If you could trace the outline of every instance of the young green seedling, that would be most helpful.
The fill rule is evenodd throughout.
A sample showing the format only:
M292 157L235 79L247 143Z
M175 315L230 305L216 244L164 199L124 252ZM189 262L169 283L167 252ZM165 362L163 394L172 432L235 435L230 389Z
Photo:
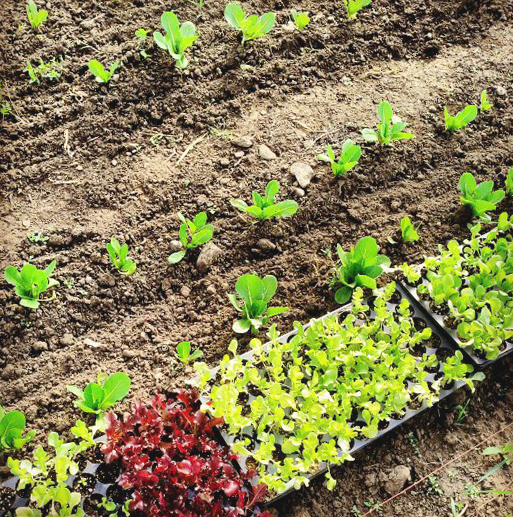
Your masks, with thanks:
M127 258L128 252L128 246L126 243L121 246L118 240L112 237L110 244L109 242L106 246L110 259L113 265L123 274L129 276L133 274L136 270L136 264L131 259Z
M401 234L401 238L404 243L408 243L415 242L419 240L419 236L417 231L418 225L416 229L408 217L404 217L400 222Z
M318 160L331 163L332 169L334 176L338 178L343 175L345 175L358 164L358 162L361 156L361 147L355 144L351 139L347 139L343 144L340 157L338 161L336 160L335 153L330 143L328 144L326 154L322 154L318 155Z
M235 289L242 302L239 302L236 295L230 294L228 296L232 304L237 311L242 313L241 319L237 320L233 323L233 330L237 333L246 333L249 331L254 334L258 333L261 327L266 325L271 317L288 311L289 309L285 307L267 307L268 303L274 295L277 289L277 281L274 276L268 275L261 279L257 276L252 274L244 274L236 282Z
M351 247L349 252L344 252L341 245L337 245L337 250L339 261L335 268L335 275L331 282L334 288L340 285L335 294L335 300L340 304L346 304L350 299L353 291L357 286L373 289L377 287L375 279L381 275L384 267L390 266L390 260L384 255L379 254L379 248L375 240L372 237L368 236L359 240L354 248Z
M149 55L144 48L140 48L146 43L150 31L142 28L135 30L135 36L137 37L139 45L139 52L141 56L145 59L146 59L150 56Z
M48 62L44 62L44 60L40 58L40 64L34 67L31 62L27 62L27 66L26 70L30 78L30 83L40 83L40 79L56 80L60 78L62 71L64 67L62 61L58 61L54 59Z
M272 12L269 12L259 17L255 15L246 16L245 12L239 3L229 3L226 7L224 13L225 18L230 25L237 30L241 31L243 36L242 43L243 44L247 41L258 39L271 31L275 24L276 15Z
M393 110L390 104L386 101L382 101L379 106L377 111L378 117L381 121L377 126L377 130L367 128L362 130L362 134L365 140L369 142L378 142L382 145L389 145L396 140L406 140L416 138L413 134L404 132L404 130L408 124L402 121L397 116L393 114Z
M459 186L461 193L461 203L465 206L469 206L472 210L474 217L483 217L487 215L486 212L496 210L497 206L505 196L505 192L502 190L493 191L494 181L486 181L478 184L471 173L465 173L460 177Z
M188 364L195 361L203 356L203 352L199 350L194 350L191 355L191 343L187 341L183 341L178 344L176 350L178 359L184 364Z
M35 437L36 431L31 431L24 436L23 434L26 424L25 415L19 411L6 412L0 404L0 458L3 450L18 450Z
M480 111L482 112L490 110L493 106L493 105L488 99L487 91L483 90L480 95Z
M48 19L48 13L45 9L38 10L34 0L29 0L26 7L27 16L30 24L33 28L37 28Z
M40 295L49 289L59 284L55 279L49 278L55 267L56 263L54 260L45 270L40 270L35 266L31 264L25 264L19 272L12 266L7 267L5 271L5 278L8 283L14 286L16 294L21 298L20 305L28 308L37 309L40 304ZM55 299L55 295L49 299Z
M206 212L200 212L192 221L179 213L178 215L182 223L179 230L179 239L184 249L181 250L174 253L168 257L168 264L174 264L179 263L185 256L188 250L192 250L201 246L212 239L214 230L213 224L207 224L207 216Z
M88 64L89 71L95 76L96 81L101 83L108 84L113 75L116 71L122 64L119 62L113 62L108 70L105 69L104 65L97 60L90 60Z
M300 31L310 23L310 18L308 12L299 12L294 9L291 10L291 15L294 22L296 28Z
M158 31L153 33L154 39L157 45L161 48L168 51L171 56L175 59L176 64L179 69L183 69L187 68L189 62L184 52L194 43L197 38L195 34L196 30L195 25L191 22L184 22L181 26L178 18L175 13L169 11L163 13L161 17L161 23L165 31L165 35Z
M0 114L4 117L10 114L12 110L12 106L9 102L5 100L1 92L2 88L2 84L0 81Z
M509 168L506 179L505 184L506 193L509 195L513 195L513 168Z
M275 180L271 180L268 184L266 188L265 196L263 197L255 191L252 193L253 205L250 206L242 200L238 199L231 199L230 203L239 210L247 213L261 221L272 218L290 217L296 213L298 209L298 203L292 200L287 200L276 203L275 198L280 188L279 183Z
M346 8L347 14L348 19L352 20L355 19L359 11L370 4L372 0L342 0Z
M444 110L445 130L453 132L465 127L477 117L478 112L478 108L473 105L469 105L459 112L454 116L450 115L450 114L445 106Z
M186 0L190 3L196 6L196 7L200 12L202 11L204 6L205 0Z

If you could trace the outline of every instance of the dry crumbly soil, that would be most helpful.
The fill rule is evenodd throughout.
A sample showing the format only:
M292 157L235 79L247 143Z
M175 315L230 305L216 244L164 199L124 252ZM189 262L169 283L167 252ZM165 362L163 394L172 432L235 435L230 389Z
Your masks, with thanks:
M0 279L0 403L23 410L41 438L51 429L66 430L78 416L65 384L83 385L101 372L128 371L133 381L132 397L147 397L155 389L168 390L191 374L177 364L172 348L181 340L190 340L213 365L227 349L234 313L226 298L241 273L275 274L279 281L276 303L292 307L289 314L276 320L280 330L287 331L295 320L306 321L335 307L329 287L331 262L326 252L339 243L346 248L368 233L374 236L396 264L435 252L437 243L465 235L468 216L459 207L457 180L464 171L501 182L513 160L513 1L509 0L376 0L352 23L347 23L337 2L250 1L244 4L253 12L277 11L278 27L266 39L240 47L236 35L222 19L223 2L208 0L201 15L187 2L48 1L49 20L37 34L27 27L23 3L6 0L1 5L0 74L2 93L15 109L0 125L0 268L30 260L41 266L56 258L57 298L34 313L20 307L10 287ZM339 483L332 494L318 481L275 507L282 517L359 516L370 510L368 505L387 499L383 488L394 465L409 465L414 482L509 423L513 405L510 361L496 367L471 401L470 416L457 426L452 405L433 410L369 449L352 464L333 472ZM466 516L505 516L513 511L513 498L495 495L459 496L494 464L479 453L484 445L436 474L441 493L426 482L384 506L378 516L448 516L450 496L469 503ZM375 124L377 103L389 99L397 113L410 123L417 139L382 150L366 144L360 165L340 182L315 157L330 141L337 149L347 137L361 141L359 130ZM190 52L191 68L179 74L166 54L147 41L149 59L143 59L133 32L139 27L157 30L163 9L195 22L201 36ZM171 240L178 238L178 211L191 216L205 209L216 228L214 241L223 253L207 272L197 271L194 253L178 266L167 266ZM284 221L253 225L229 205L230 197L249 199L251 190L263 191L269 179L278 179L284 196L300 202L299 214ZM476 100L486 87L495 107L453 137L443 132L442 113L444 104L453 112ZM139 271L131 278L120 277L109 265L104 243L114 236L129 243ZM29 85L25 62L39 59L63 58L64 68L60 81ZM419 244L392 247L387 241L405 215L422 224ZM95 58L107 64L120 59L124 64L109 86L97 85L87 70L87 61ZM317 175L303 193L298 189L289 167L297 161L312 165ZM309 10L314 21L301 35L286 28L290 8ZM492 478L491 488L512 489L511 471L504 468ZM264 143L277 155L275 160L262 160L257 149ZM238 137L251 137L252 146L242 150L232 143ZM496 438L497 445L513 439L511 427ZM45 242L29 242L28 232L43 232Z

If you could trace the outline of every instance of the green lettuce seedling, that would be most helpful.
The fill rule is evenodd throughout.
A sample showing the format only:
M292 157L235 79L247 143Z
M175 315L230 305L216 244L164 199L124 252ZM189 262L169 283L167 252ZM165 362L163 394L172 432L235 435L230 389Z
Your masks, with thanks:
M271 180L267 185L264 198L255 191L252 193L253 205L249 206L247 203L240 199L231 199L230 203L239 210L247 213L261 221L272 218L290 217L296 213L298 209L298 203L292 200L287 200L276 203L275 198L279 191L280 185L276 180Z
M35 437L36 433L34 430L29 432L24 436L22 435L26 425L26 420L24 414L19 411L6 412L0 404L0 457L3 450L18 450Z
M26 7L27 16L30 24L33 28L37 28L48 19L48 13L45 9L38 10L34 0L29 0Z
M207 224L207 214L204 212L200 212L193 220L187 219L181 214L177 214L182 222L179 231L179 239L184 249L174 253L168 257L168 264L175 264L181 261L184 257L187 251L197 248L209 241L213 236L214 228L212 224Z
M123 274L129 276L133 274L136 270L136 265L131 259L127 258L129 248L126 243L121 246L118 240L112 237L110 244L109 242L106 246L110 259L113 265Z
M390 104L386 101L382 101L379 106L377 111L378 117L381 121L377 126L377 131L370 128L363 129L362 134L365 140L369 142L378 142L382 145L389 145L396 140L406 140L416 138L413 134L404 132L404 129L409 125L405 122L401 121L397 116L393 114L393 110Z
M355 19L359 11L370 4L372 0L342 0L346 8L348 19L352 20Z
M83 391L73 385L68 385L67 389L79 398L74 402L75 406L87 413L92 413L100 415L126 396L130 388L130 378L125 372L117 372L107 377L103 374L99 374L97 383L92 382L87 385Z
M225 18L230 25L237 30L241 31L243 36L242 43L243 44L247 41L258 39L271 31L275 24L276 15L272 12L268 12L261 16L253 15L247 16L240 4L235 2L236 3L229 3L226 7L224 13Z
M195 361L203 356L203 352L199 350L194 350L191 355L191 343L187 341L183 341L178 344L176 350L178 359L184 364L188 364Z
M477 217L481 217L486 216L486 212L496 210L498 204L505 196L505 192L502 190L493 191L494 181L486 181L478 184L471 173L465 173L460 177L459 186L461 193L461 203L465 206L471 207L473 215Z
M20 305L28 308L37 309L40 304L40 295L58 284L58 281L49 277L57 264L54 260L45 270L40 270L35 266L31 264L25 264L19 272L12 266L7 267L5 271L5 278L8 283L14 286L16 294L21 298ZM51 299L55 299L55 295Z
M54 59L45 63L43 59L40 59L40 64L34 67L31 62L27 62L27 66L25 70L28 74L30 79L30 83L40 83L40 79L54 80L58 80L64 67L62 63L62 58L60 62Z
M291 15L294 22L296 28L300 31L310 23L310 18L308 12L299 12L294 9L291 10Z
M453 132L465 127L477 117L478 111L477 107L473 105L469 105L459 112L454 116L450 115L450 114L445 106L444 108L445 130Z
M343 144L340 157L338 161L336 159L335 153L330 143L328 144L326 154L322 154L318 155L318 160L331 163L332 169L334 176L338 178L343 175L345 175L358 164L358 162L361 156L361 147L355 144L351 139L347 139Z
M357 286L366 287L372 290L376 288L376 280L382 273L384 267L390 266L390 260L384 255L379 254L379 248L375 240L372 237L368 236L359 240L354 248L351 247L350 251L344 252L341 245L337 245L337 250L339 261L335 268L335 275L331 282L334 287L343 284L337 290L335 294L335 300L340 304L346 304L350 299L353 291Z
M95 76L96 81L104 84L108 84L113 75L117 69L121 66L121 62L115 62L111 64L109 70L106 70L103 64L97 60L90 60L88 64L89 71Z
M505 187L507 195L512 195L513 193L513 168L510 168L508 171L505 183Z
M165 31L165 35L158 31L153 33L154 39L157 45L161 48L168 51L170 55L174 58L178 68L183 69L187 68L189 62L184 52L194 43L197 38L195 34L196 30L195 25L191 22L187 21L180 25L179 20L175 13L169 11L163 13L161 17L161 23Z
M480 111L482 112L490 110L493 106L493 105L488 99L487 91L483 90L480 95Z
M235 321L233 325L233 330L237 333L245 333L249 331L254 334L258 333L259 329L267 324L270 318L274 316L288 311L289 309L285 307L266 307L274 295L277 289L277 280L273 275L268 275L261 279L257 276L252 274L244 274L236 282L235 289L242 302L241 304L235 295L229 294L228 296L232 304L237 311L242 313L241 319Z
M408 217L404 217L400 222L401 234L401 238L404 243L408 243L415 242L419 240L419 236L417 231L418 227L416 229Z

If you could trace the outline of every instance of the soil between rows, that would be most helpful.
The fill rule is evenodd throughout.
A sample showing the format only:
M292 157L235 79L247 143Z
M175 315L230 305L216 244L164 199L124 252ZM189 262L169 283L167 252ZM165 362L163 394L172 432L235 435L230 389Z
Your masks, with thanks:
M83 385L100 371L126 370L134 382L133 396L146 397L155 389L171 389L191 373L177 365L172 348L187 338L213 363L227 350L234 315L226 299L240 273L276 274L279 284L276 303L291 306L290 314L276 321L281 331L290 329L294 319L305 321L335 308L328 285L331 262L323 252L340 242L345 248L364 235L373 234L396 264L436 252L436 244L465 234L466 214L459 210L457 180L468 169L482 179L503 180L508 166L513 166L512 1L423 1L417 3L378 1L353 24L347 24L335 3L247 2L254 10L276 9L280 28L266 39L240 50L235 35L221 19L223 2L209 2L201 18L185 3L102 2L52 1L49 22L37 37L17 26L25 22L24 5L4 2L5 31L1 36L0 77L17 114L1 123L0 247L2 268L31 259L39 265L57 259L58 298L33 314L21 307L3 279L0 284L0 401L9 408L20 408L41 432L67 429L78 416L64 385ZM401 117L410 122L418 138L383 151L366 145L360 166L340 183L314 158L330 141L337 149L347 136L358 139L360 129L375 123L376 104L386 97ZM150 48L151 59L141 61L132 32L139 27L157 29L161 11L175 7L181 19L195 19L202 36L192 53L190 72L179 75L160 49ZM177 212L191 215L206 209L216 228L215 242L224 253L208 273L197 272L194 256L174 268L166 266L170 241L178 236ZM304 490L280 508L280 515L351 515L351 500L364 509L357 465L342 476L334 497L320 489ZM281 181L283 195L296 199L302 208L294 218L257 227L233 211L230 197L248 198L251 190L261 191L271 178ZM462 133L449 137L439 128L445 103L453 112L476 100L481 90L487 87L495 108ZM113 235L128 241L139 269L129 280L112 273L103 246ZM63 55L66 69L60 82L29 86L24 62ZM422 223L420 244L395 248L386 243L405 214ZM123 58L124 66L110 87L97 86L85 66L91 57L109 62ZM291 6L319 14L304 35L282 29ZM300 198L288 167L297 160L315 165L316 177ZM379 466L371 454L356 460L362 472L381 472L402 458L393 454ZM494 416L484 401L471 427L483 433ZM409 496L407 505L392 515L422 515L421 496ZM254 145L240 157L229 139L233 135L251 136ZM268 162L258 158L257 145L266 143L279 157ZM440 459L437 439L422 456L427 465ZM42 231L50 240L38 244L27 241L29 231ZM432 503L433 516L447 511L446 499ZM180 164L176 163L188 144L204 135ZM503 411L511 412L511 401L506 395ZM463 443L472 443L472 432L462 436ZM483 392L483 399L492 395L491 387ZM241 63L254 67L243 72Z

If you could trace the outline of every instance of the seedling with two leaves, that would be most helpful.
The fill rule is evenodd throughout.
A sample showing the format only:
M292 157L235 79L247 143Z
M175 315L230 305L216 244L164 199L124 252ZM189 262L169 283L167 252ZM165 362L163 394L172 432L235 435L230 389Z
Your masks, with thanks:
M107 70L102 63L97 60L90 60L88 64L89 71L95 76L95 80L100 83L108 84L113 75L116 71L121 65L120 61L112 63L109 69Z
M184 249L183 249L172 254L168 257L168 264L174 264L179 263L185 256L188 250L198 248L212 239L214 231L213 225L207 223L207 216L206 212L199 212L192 221L181 214L178 215L182 223L179 230L179 239Z
M195 25L191 22L187 21L180 25L179 19L175 13L169 11L163 13L161 17L161 23L165 31L165 35L158 31L153 33L154 40L159 47L168 51L171 56L175 59L176 64L179 69L183 69L187 68L189 62L184 52L194 43L197 38L195 34L196 30Z
M135 262L127 257L129 249L127 244L120 245L119 241L113 237L110 242L106 246L110 259L113 265L123 274L129 276L133 274L136 270L136 266Z
M0 404L0 459L4 450L18 450L35 437L36 431L33 430L22 436L26 425L25 415L19 411L6 412Z
M266 307L274 295L277 289L277 280L273 275L268 275L260 279L257 275L251 274L245 274L238 279L235 286L235 290L241 301L239 301L236 295L230 294L228 296L231 303L238 312L242 313L242 317L233 323L233 330L237 333L243 334L249 331L253 334L257 334L260 329L267 324L271 317L287 312L289 309L285 307Z
M296 29L300 31L309 24L311 20L310 21L309 13L307 12L299 12L294 9L291 10L291 15L295 25Z
M275 13L271 12L266 13L262 16L254 15L247 16L240 4L235 2L236 3L229 3L226 7L224 13L225 18L230 25L237 30L241 31L243 37L242 42L243 46L246 41L255 40L263 36L271 31L275 24L276 17Z
M513 168L509 168L506 178L505 184L506 194L508 195L512 195L513 193Z
M178 359L184 364L188 364L195 361L203 356L203 352L200 350L196 350L191 353L191 343L187 341L183 341L178 344L176 350Z
M37 28L47 20L48 16L48 12L44 9L38 10L34 0L29 0L26 7L27 16L30 24L32 28Z
M359 11L370 4L373 0L343 0L347 12L347 16L349 20L353 20L356 18Z
M453 116L448 112L447 107L444 107L444 112L445 128L447 131L454 132L466 126L476 119L478 112L478 108L473 105L469 105L459 112L454 116Z
M382 101L379 106L377 112L380 121L377 126L377 130L367 128L362 130L362 135L367 142L378 142L382 145L390 145L393 141L400 140L407 140L415 138L414 134L403 131L409 125L394 114L392 106L386 101Z
M493 103L491 103L488 99L488 95L486 90L483 90L480 95L480 105L479 110L480 108L481 113L489 110L493 107Z
M358 164L358 162L361 156L361 147L355 144L351 139L347 139L342 146L341 154L337 162L335 153L330 143L328 144L326 152L327 153L318 155L318 160L331 163L333 173L336 178L345 175Z
M465 173L460 177L459 186L461 193L461 203L465 206L470 206L473 216L488 218L487 212L496 210L497 206L505 196L505 192L502 190L493 191L494 185L494 181L485 181L478 184L471 173Z
M419 236L417 231L420 225L420 223L416 228L408 217L401 218L400 225L401 241L404 243L410 243L415 242L419 240ZM397 244L393 237L388 237L387 241L393 244Z
M58 281L50 277L56 265L56 261L54 261L44 270L40 270L32 264L25 264L19 272L14 266L7 267L5 271L5 278L8 283L14 286L16 294L21 298L20 305L28 308L35 309L39 308L40 304L40 295L58 284ZM55 299L55 293L51 298L44 300L47 301Z
M272 218L290 217L296 213L298 209L298 203L292 200L286 200L276 203L275 198L279 191L279 183L275 180L271 180L267 185L265 195L263 197L255 191L252 193L253 205L249 206L247 203L240 199L231 199L230 202L234 207L241 211L249 214L253 217L261 221Z

